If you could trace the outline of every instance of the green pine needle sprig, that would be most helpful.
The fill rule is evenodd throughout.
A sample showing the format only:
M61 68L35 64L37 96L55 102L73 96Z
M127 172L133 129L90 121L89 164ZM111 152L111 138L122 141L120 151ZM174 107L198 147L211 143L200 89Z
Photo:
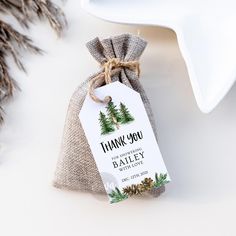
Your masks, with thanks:
M155 175L155 179L154 186L155 187L157 188L162 186L170 182L169 181L168 179L167 181L167 173L163 174L161 172L158 176L157 172Z
M124 193L122 193L116 186L114 191L113 189L112 192L108 194L111 199L111 203L115 203L119 202L128 198L128 195Z

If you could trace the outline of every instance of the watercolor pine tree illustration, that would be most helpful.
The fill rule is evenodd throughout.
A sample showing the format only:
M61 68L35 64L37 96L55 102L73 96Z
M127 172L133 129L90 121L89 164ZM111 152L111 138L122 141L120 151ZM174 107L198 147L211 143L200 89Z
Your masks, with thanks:
M105 135L113 132L114 131L119 129L120 128L120 124L126 124L131 122L134 121L134 117L130 114L130 112L124 103L121 102L119 108L113 103L115 102L110 101L105 108L106 108L106 115L104 112L100 111L99 115L99 119L101 130L101 135Z
M104 113L100 111L99 115L99 119L101 130L101 134L103 135L108 134L114 131L115 130L112 122L108 119Z
M110 101L107 106L107 108L106 106L108 116L111 122L115 125L118 130L119 128L119 123L121 120L121 116L118 109L116 107L112 101Z
M134 119L132 115L130 113L128 109L125 105L126 104L120 103L120 107L119 111L121 116L121 118L120 122L123 124L130 123L128 122L134 121Z

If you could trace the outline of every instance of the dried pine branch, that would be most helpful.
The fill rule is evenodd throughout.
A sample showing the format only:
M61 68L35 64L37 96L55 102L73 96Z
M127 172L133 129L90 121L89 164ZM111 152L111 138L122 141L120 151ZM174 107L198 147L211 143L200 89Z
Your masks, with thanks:
M8 98L12 96L13 92L14 85L14 81L11 77L8 72L8 68L6 63L5 60L5 54L1 49L0 51L0 99L1 103L7 99ZM3 110L1 106L0 107L0 122L4 121L3 120Z
M35 0L33 5L32 6L28 5L28 7L32 7L29 9L34 9L38 16L47 18L52 28L56 31L59 36L63 29L67 24L66 19L63 12L61 11L62 10L50 1L46 0ZM27 2L33 2L28 0Z
M60 35L63 29L67 24L65 16L61 9L50 1L51 0L2 0L0 3L0 11L4 12L5 13L11 13L19 22L27 27L29 23L33 21L35 15L39 18L46 18L49 22L52 28Z
M31 40L26 36L20 33L15 30L8 24L0 20L0 49L11 54L15 62L18 66L21 69L25 71L25 69L19 58L18 48L21 48L29 51L35 53L40 53L41 51L40 49L33 45Z
M40 53L41 51L40 49L33 45L30 39L26 36L22 34L21 34L15 30L8 24L0 20L0 105L7 99L9 98L13 95L13 91L16 87L16 83L10 75L8 71L8 67L6 61L6 56L10 54L13 58L18 67L22 70L25 71L25 69L19 57L19 54L18 49L22 48L23 49L30 51L34 53ZM0 106L0 122L3 121L2 109Z
M40 53L42 52L38 47L34 46L31 40L27 36L20 33L14 29L8 24L1 20L0 21L0 122L3 121L3 110L1 106L4 101L12 96L14 90L17 86L16 83L9 73L8 68L6 61L6 56L11 55L19 69L26 71L20 59L19 49L23 49L35 53ZM29 27L29 25L36 17L40 19L44 18L48 20L51 26L56 32L59 36L67 24L66 19L62 10L50 1L52 0L0 0L0 12L6 14L14 16L19 22L22 26Z

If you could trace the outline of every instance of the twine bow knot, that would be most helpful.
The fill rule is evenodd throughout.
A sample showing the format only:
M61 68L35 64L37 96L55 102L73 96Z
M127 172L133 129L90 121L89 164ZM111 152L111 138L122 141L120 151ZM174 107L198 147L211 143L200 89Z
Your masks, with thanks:
M127 68L131 70L136 72L138 77L140 76L140 69L139 62L137 61L122 61L118 58L112 58L108 60L103 64L102 65L102 72L97 75L91 80L89 88L89 94L92 99L96 102L103 103L108 103L112 100L112 96L106 96L103 100L97 97L94 93L95 88L102 86L104 83L107 84L111 83L112 81L111 77L118 73L123 68Z

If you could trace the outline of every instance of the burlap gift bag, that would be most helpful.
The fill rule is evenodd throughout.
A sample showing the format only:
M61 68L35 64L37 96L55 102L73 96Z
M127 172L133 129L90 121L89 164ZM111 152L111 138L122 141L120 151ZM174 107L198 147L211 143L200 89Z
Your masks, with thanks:
M91 81L102 73L104 72L104 67L101 71L84 81L76 90L72 96L70 101L64 129L61 151L56 170L54 182L54 186L60 188L71 190L81 190L101 193L105 193L105 189L89 146L79 119L79 113L83 104L85 97L89 90ZM123 34L118 36L113 37L102 40L96 38L87 43L87 47L93 57L102 65L104 65L114 59L121 62L116 68L110 67L112 71L111 82L119 81L140 93L143 102L155 134L156 136L156 129L154 120L149 101L134 69L130 66L127 67L125 63L130 63L135 62L136 64L147 44L142 38L128 34ZM163 186L157 189L153 189L149 192L153 195L157 196L164 191L165 187ZM96 82L95 88L106 84L104 79Z

